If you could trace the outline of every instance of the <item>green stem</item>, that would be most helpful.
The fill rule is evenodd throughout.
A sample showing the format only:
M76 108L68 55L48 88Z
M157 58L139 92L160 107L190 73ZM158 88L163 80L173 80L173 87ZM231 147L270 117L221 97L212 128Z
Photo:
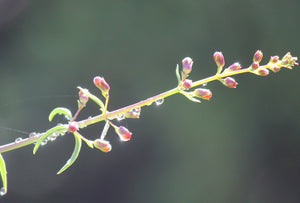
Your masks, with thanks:
M170 96L181 92L182 91L180 87L179 86L177 87L157 95L136 103L119 109L114 111L108 112L105 113L105 109L107 108L107 104L105 104L104 111L104 113L100 115L89 118L78 122L79 128L83 128L89 125L95 124L95 123L109 119L113 119L117 116L139 107L148 106L152 104L154 102L160 99L163 99ZM33 137L26 138L18 142L14 142L4 145L0 146L0 153L6 152L26 146L32 144L38 140L45 133L41 133ZM192 83L191 87L194 87L226 77L243 73L251 72L249 68L239 70L230 72L228 72L216 75L200 80L196 81Z

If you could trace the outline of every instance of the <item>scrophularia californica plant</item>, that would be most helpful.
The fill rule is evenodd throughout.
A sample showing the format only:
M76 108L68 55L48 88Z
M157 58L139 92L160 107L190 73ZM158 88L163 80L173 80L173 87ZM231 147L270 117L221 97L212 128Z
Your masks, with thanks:
M74 117L69 109L61 107L56 108L52 110L49 116L50 123L55 115L59 114L64 116L67 120L65 124L59 124L48 130L42 133L31 133L28 138L18 139L11 143L0 146L0 170L3 186L0 191L0 195L6 194L7 190L7 181L6 168L2 153L33 144L34 144L33 154L35 154L41 145L45 145L49 140L53 140L62 135L69 134L73 134L75 141L75 148L70 158L62 168L56 174L60 174L73 164L79 154L83 141L91 148L95 148L107 153L111 151L112 147L108 140L105 139L110 126L112 127L121 141L129 141L133 135L131 131L125 127L114 124L116 120L121 120L127 118L139 118L142 107L148 106L154 103L161 104L165 98L178 93L183 95L191 101L200 103L203 100L210 100L212 93L208 88L195 88L213 81L218 81L222 84L230 88L236 88L238 84L232 76L244 73L251 73L261 76L265 76L269 75L270 70L274 72L278 72L283 68L292 69L293 65L297 65L297 57L293 57L289 52L280 59L278 56L272 56L266 65L259 65L264 55L259 49L254 55L252 64L248 67L244 68L237 61L224 69L225 65L225 60L222 52L215 52L213 56L215 62L217 66L217 70L215 75L199 80L193 82L191 79L187 79L192 70L193 64L193 60L189 57L182 59L182 68L180 72L178 64L176 68L177 86L174 88L157 95L128 106L112 111L108 110L110 86L103 77L97 76L93 79L94 85L101 91L104 102L98 97L94 95L88 90L78 86L79 92L78 107ZM102 121L105 122L101 135L96 140L90 140L79 133L80 129L84 128L88 126ZM76 121L78 115L85 106L90 99L99 105L101 112L96 116L85 119L86 120Z

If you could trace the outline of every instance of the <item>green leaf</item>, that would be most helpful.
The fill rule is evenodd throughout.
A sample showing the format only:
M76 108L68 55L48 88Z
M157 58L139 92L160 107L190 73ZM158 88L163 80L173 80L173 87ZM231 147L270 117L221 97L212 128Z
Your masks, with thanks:
M39 138L36 143L33 151L33 154L35 154L43 140L44 140L48 137L52 135L56 132L56 133L60 133L68 129L68 125L58 125L60 126L56 126L50 129L44 133L44 135Z
M92 100L97 104L99 105L102 111L104 111L105 107L104 108L104 103L97 97L89 92L88 90L80 87L76 87L80 90Z
M64 171L74 163L78 156L82 145L82 141L80 137L81 136L76 133L78 132L74 132L75 143L75 147L73 152L70 158L66 163L57 173L58 174L62 173Z
M179 71L179 66L177 63L176 70L176 75L178 82L179 85L181 81L181 77Z
M1 187L0 195L2 195L6 194L7 190L7 175L5 162L1 154L0 155L0 171L3 185L2 189Z
M70 110L66 108L60 107L53 109L49 115L49 121L51 122L53 118L56 114L60 114L61 116L61 114L65 115L65 116L68 120L68 121L72 120L72 114Z

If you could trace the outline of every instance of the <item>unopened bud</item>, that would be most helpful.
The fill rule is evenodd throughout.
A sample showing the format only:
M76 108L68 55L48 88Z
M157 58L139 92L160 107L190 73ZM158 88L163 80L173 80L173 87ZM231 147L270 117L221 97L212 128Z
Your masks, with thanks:
M279 66L275 65L276 66L271 67L271 70L274 72L279 72L281 68Z
M79 129L78 123L74 121L70 122L69 123L69 131L73 133Z
M270 63L274 63L273 64L278 62L279 60L279 56L272 56L270 60Z
M93 81L95 85L95 86L101 90L103 95L107 94L110 89L110 87L103 77L97 76L95 76Z
M265 68L262 68L256 71L258 72L255 74L262 76L267 76L269 74L269 70Z
M132 133L126 128L124 126L120 126L120 127L115 128L116 133L118 134L122 142L123 141L127 141L131 139L131 137Z
M186 90L190 89L190 88L192 84L192 80L188 79L185 79L183 82L182 86L183 84L183 86Z
M226 77L226 78L222 80L222 83L226 86L230 88L236 88L237 84L239 84L235 81L236 80L231 77Z
M193 61L190 57L186 57L182 60L183 72L185 75L188 75L192 70Z
M218 67L222 68L225 64L225 60L223 55L222 52L215 52L213 56L216 63Z
M195 89L193 93L195 96L203 99L209 100L212 96L212 94L210 90L209 89L197 88L199 89Z
M99 149L104 152L108 152L111 151L112 147L108 141L100 139L96 139L96 141L95 139L93 143L94 147L95 147Z
M240 70L241 69L241 65L237 62L235 63L234 63L227 68L228 71L233 71Z
M257 50L255 54L254 53L253 62L260 63L261 59L262 61L263 55L263 54L261 50Z
M255 70L259 68L259 63L255 62L253 62L251 66L252 69Z
M85 105L88 101L89 99L90 98L86 95L81 91L79 91L79 104L83 106L85 106Z

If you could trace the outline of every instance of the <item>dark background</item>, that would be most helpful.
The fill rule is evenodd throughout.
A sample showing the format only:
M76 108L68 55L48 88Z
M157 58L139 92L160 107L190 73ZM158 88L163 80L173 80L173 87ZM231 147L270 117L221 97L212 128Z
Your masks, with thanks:
M212 55L216 51L222 51L227 65L238 61L245 67L251 63L254 52L260 48L264 53L263 65L273 55L283 56L289 50L293 55L300 56L299 35L300 16L299 12L300 2L295 0L251 0L247 1L235 0L217 1L175 0L143 1L133 0L111 1L50 0L0 0L0 126L19 129L29 132L42 132L56 124L48 122L48 114L54 107L63 106L76 112L77 85L85 87L95 94L100 94L91 81L95 75L104 76L111 86L110 110L125 106L172 88L176 86L175 67L187 55L195 60L191 79L196 80L213 75L216 70ZM292 71L284 69L278 73L263 77L247 74L235 77L239 84L237 89L228 89L216 81L207 85L213 93L212 99L198 104L189 101L179 94L166 99L163 105L143 108L140 119L122 121L119 125L125 125L134 133L130 142L120 142L113 130L109 131L108 139L114 149L107 154L91 149L84 145L78 158L72 167L59 176L55 174L71 155L74 145L73 136L67 135L41 148L36 155L32 155L33 145L4 154L8 172L8 194L1 198L0 202L255 202L300 202L300 156L299 66ZM1 145L27 135L1 129ZM102 124L97 124L81 131L87 137L94 139L100 136ZM99 114L98 107L90 101L79 119ZM54 122L64 122L63 118L56 118Z

